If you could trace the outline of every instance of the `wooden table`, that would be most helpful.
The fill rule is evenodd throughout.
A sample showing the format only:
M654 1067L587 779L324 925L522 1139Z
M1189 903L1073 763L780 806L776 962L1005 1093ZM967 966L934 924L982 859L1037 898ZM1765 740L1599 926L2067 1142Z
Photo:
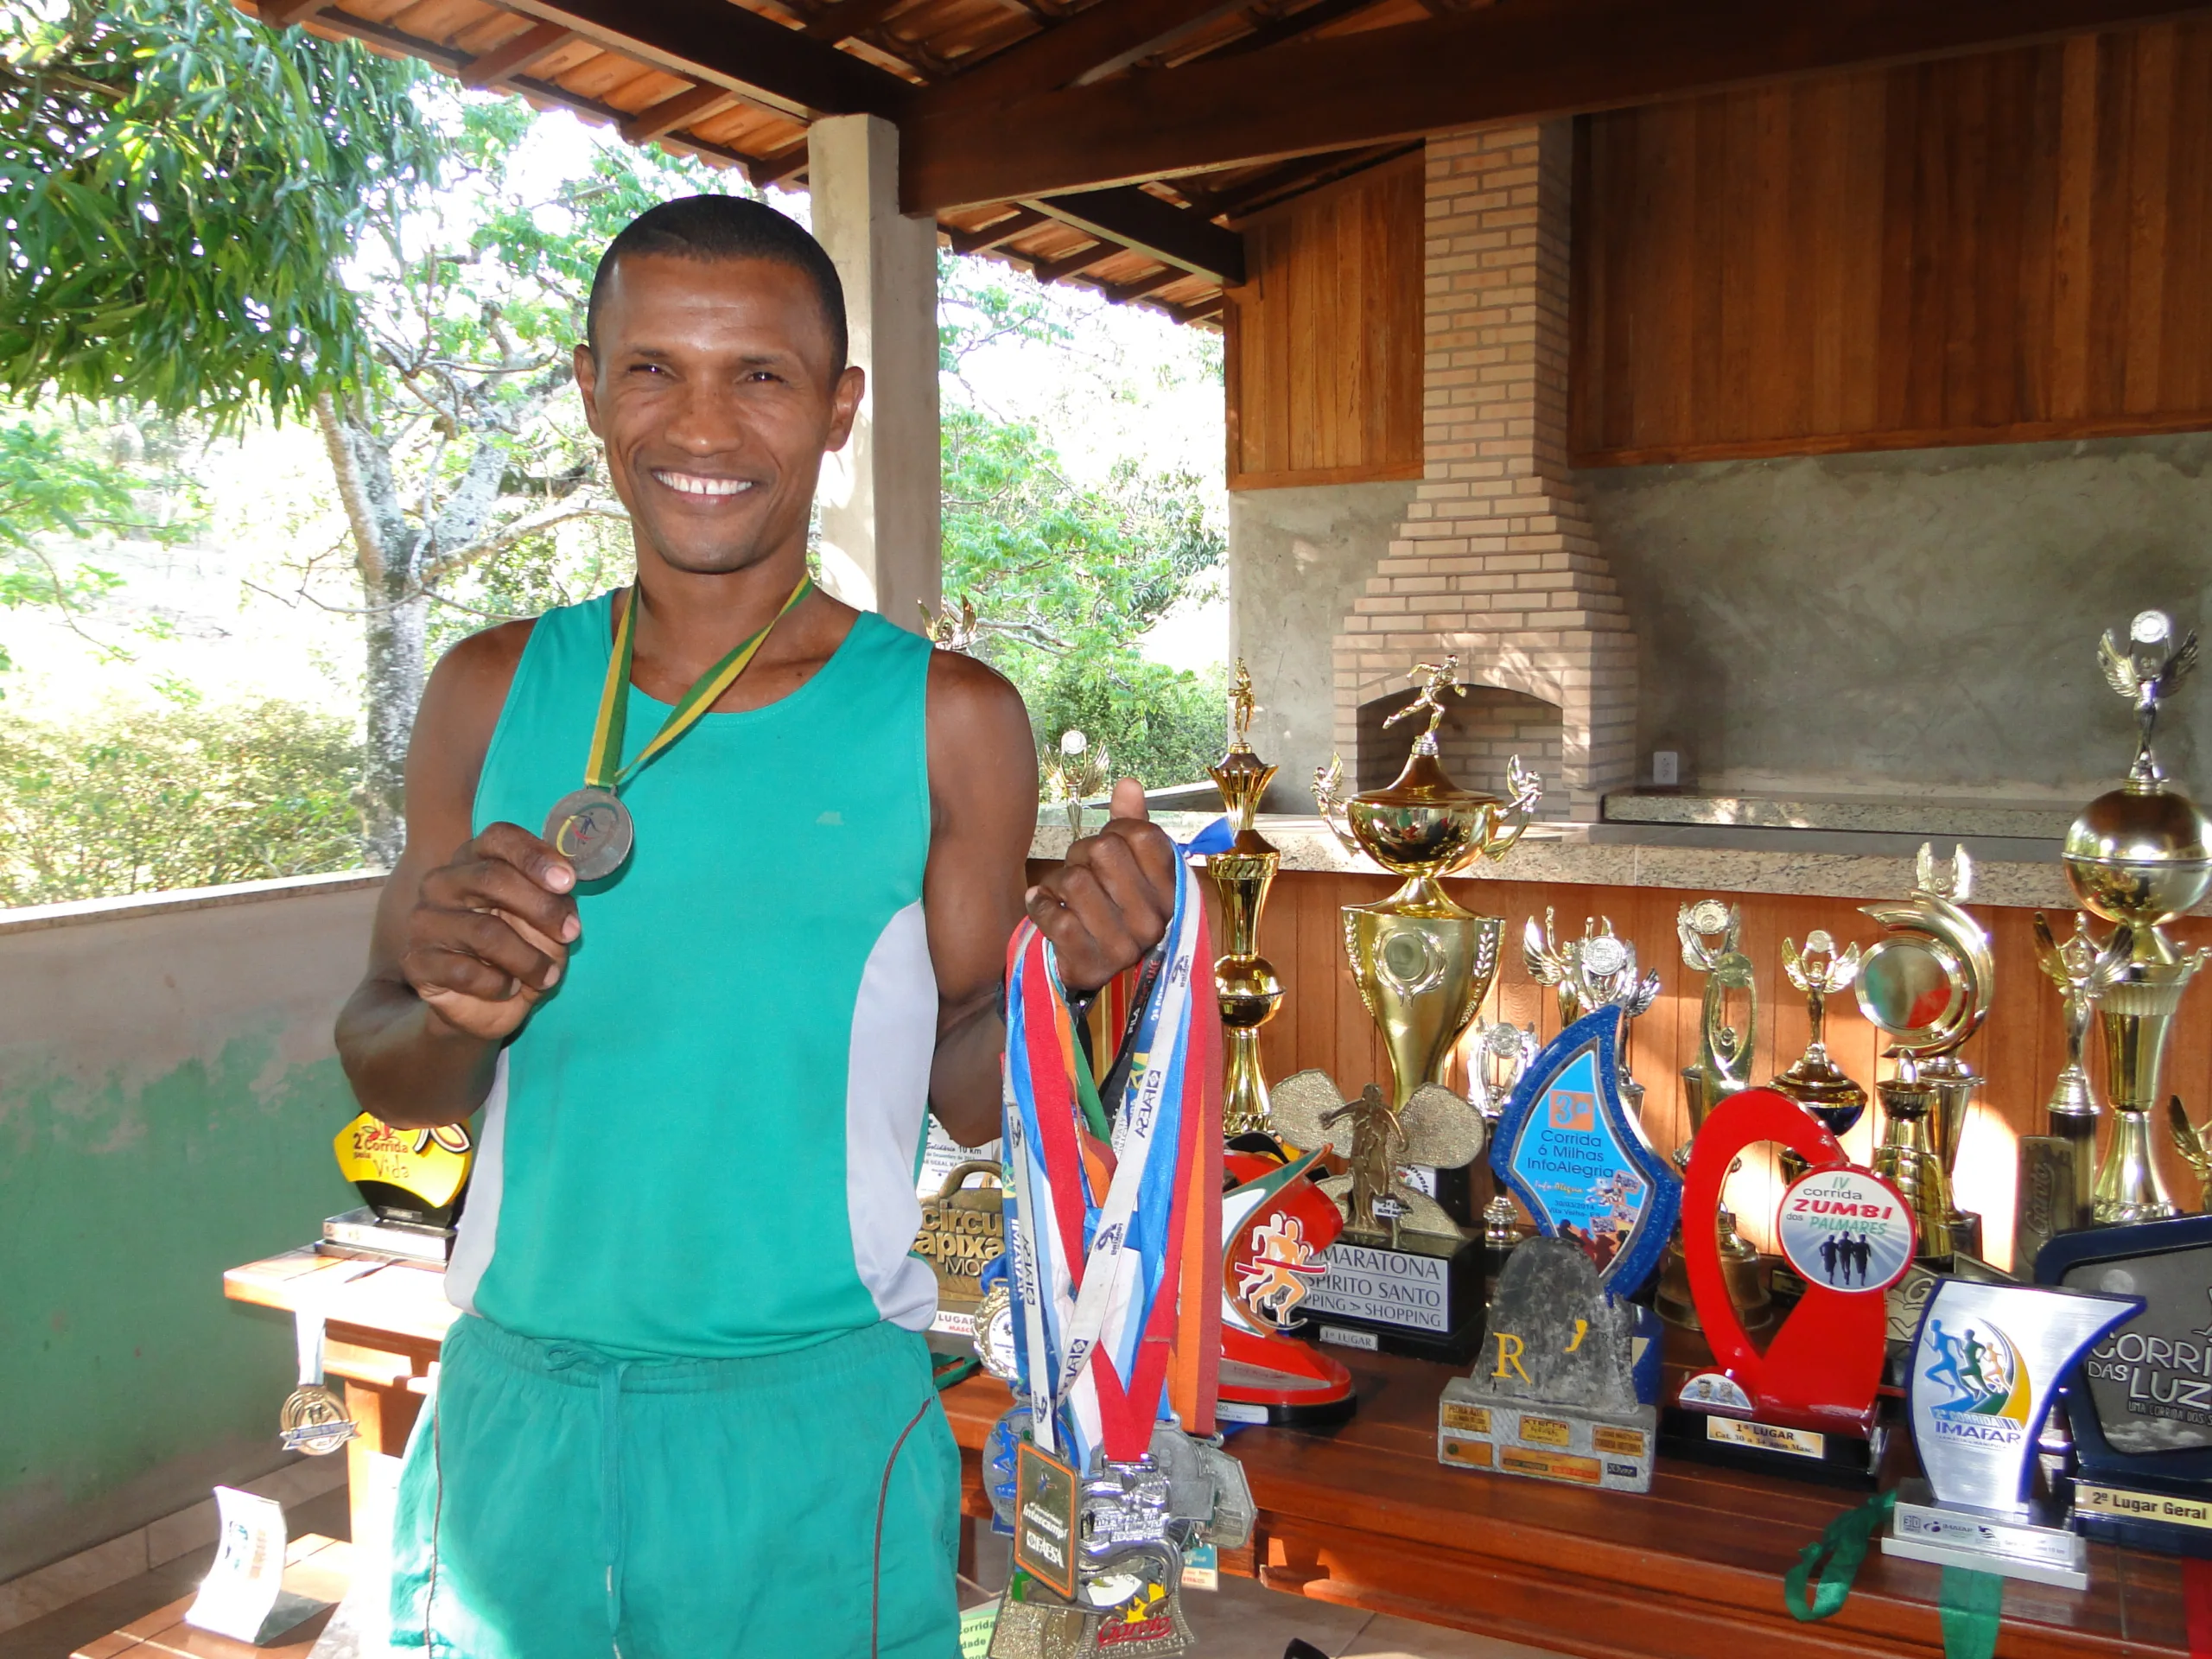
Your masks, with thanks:
M1941 1659L1940 1568L1870 1552L1847 1605L1830 1620L1800 1624L1784 1609L1780 1581L1801 1549L1859 1497L1783 1479L1663 1460L1649 1496L1603 1493L1441 1466L1435 1456L1436 1401L1449 1369L1418 1361L1344 1354L1359 1384L1359 1413L1335 1431L1242 1430L1230 1443L1248 1471L1260 1514L1254 1545L1223 1565L1289 1592L1602 1659L1625 1655L1653 1659L1853 1659L1865 1654ZM365 1459L403 1447L442 1332L453 1317L434 1271L395 1266L331 1293L329 1371L341 1378L364 1435L351 1452L358 1503ZM2085 1593L2009 1581L1999 1653L2009 1659L2175 1659L2188 1653L2177 1560L2094 1543ZM988 1513L978 1478L978 1449L1008 1402L1004 1385L978 1376L946 1392L944 1406L968 1466L967 1513ZM330 1262L302 1251L226 1274L227 1295L286 1309Z
M283 1584L288 1592L333 1605L307 1619L270 1645L261 1648L194 1628L184 1622L193 1596L182 1598L117 1631L77 1649L71 1659L306 1659L347 1591L351 1574L351 1548L347 1543L308 1533L288 1544Z

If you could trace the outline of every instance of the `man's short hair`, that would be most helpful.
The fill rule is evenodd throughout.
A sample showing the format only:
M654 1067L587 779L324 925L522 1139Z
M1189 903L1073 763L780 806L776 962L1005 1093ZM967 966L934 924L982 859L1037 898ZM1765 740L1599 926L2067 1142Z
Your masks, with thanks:
M659 203L632 220L609 243L595 270L587 309L587 342L597 351L596 324L606 288L619 261L628 256L667 256L702 260L770 259L798 270L809 279L819 302L831 340L833 375L846 367L849 340L843 290L835 264L811 233L791 219L761 202L728 195L700 194Z

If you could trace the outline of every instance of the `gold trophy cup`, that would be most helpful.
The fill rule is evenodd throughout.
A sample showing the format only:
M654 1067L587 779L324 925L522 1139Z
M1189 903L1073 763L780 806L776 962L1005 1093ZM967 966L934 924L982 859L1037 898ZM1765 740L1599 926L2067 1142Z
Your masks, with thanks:
M1892 1179L1915 1207L1923 1259L1947 1259L1956 1249L1981 1256L1980 1217L1954 1207L1950 1193L1971 1096L1983 1080L1956 1053L1986 1020L1993 990L1993 963L1986 932L1959 906L1972 893L1973 864L1963 846L1956 849L1948 873L1938 872L1931 845L1923 844L1916 862L1916 888L1910 900L1861 906L1861 911L1890 930L1863 957L1855 992L1862 1014L1890 1039L1885 1052L1898 1062L1897 1076L1877 1084L1885 1111L1884 1140L1875 1156L1874 1172Z
M1444 715L1443 693L1465 691L1456 682L1457 656L1413 670L1421 695L1385 724L1427 713L1429 720L1395 781L1339 804L1340 760L1317 772L1314 791L1320 815L1349 853L1366 855L1405 881L1389 899L1342 910L1344 946L1363 1002L1382 1032L1393 1071L1394 1110L1403 1111L1423 1083L1440 1082L1453 1049L1489 990L1497 967L1502 918L1474 915L1447 897L1438 880L1480 858L1501 860L1523 833L1541 795L1541 781L1515 757L1509 766L1510 800L1470 792L1454 785L1440 766L1435 732Z
M2168 786L2151 748L2158 706L2195 667L2199 650L2194 632L2174 645L2172 622L2163 612L2145 611L2133 619L2126 648L2109 632L2101 640L2101 659L2108 683L2135 704L2141 736L2126 783L2089 803L2068 831L2063 856L2070 886L2084 906L2116 926L2101 952L2099 1018L2103 1032L2107 1091L2114 1128L2094 1186L2094 1217L2099 1225L2170 1217L2182 1213L2164 1185L2152 1156L2150 1128L2171 1024L2190 981L2212 952L2177 950L2162 928L2194 906L2212 885L2212 823L2189 797Z
M1229 947L1214 963L1217 998L1226 1033L1223 1127L1225 1136L1273 1130L1268 1090L1260 1058L1260 1031L1276 1014L1284 993L1274 968L1257 950L1257 938L1263 909L1279 865L1280 854L1254 827L1259 803L1278 768L1260 760L1249 743L1249 724L1256 708L1249 674L1241 658L1236 664L1230 694L1231 730L1229 750L1210 772L1224 799L1236 838L1230 850L1209 856L1206 868L1220 894Z

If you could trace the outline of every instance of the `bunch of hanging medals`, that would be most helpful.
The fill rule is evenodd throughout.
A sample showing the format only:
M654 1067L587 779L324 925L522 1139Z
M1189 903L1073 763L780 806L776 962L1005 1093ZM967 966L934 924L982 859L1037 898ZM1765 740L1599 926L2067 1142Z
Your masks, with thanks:
M1052 944L1026 920L1009 944L1003 1141L1007 1293L999 1330L1013 1340L987 1346L987 1363L1014 1385L1017 1401L991 1436L992 1497L999 1522L1013 1533L1014 1568L988 1649L992 1659L1077 1659L1077 1655L1176 1655L1192 1645L1179 1600L1185 1552L1198 1543L1234 1549L1249 1538L1254 1509L1241 1465L1221 1448L1213 1421L1220 1346L1221 1039L1196 970L1211 960L1203 907L1179 857L1173 915L1160 948L1099 999L1121 1039L1111 1058L1096 1068L1058 982Z

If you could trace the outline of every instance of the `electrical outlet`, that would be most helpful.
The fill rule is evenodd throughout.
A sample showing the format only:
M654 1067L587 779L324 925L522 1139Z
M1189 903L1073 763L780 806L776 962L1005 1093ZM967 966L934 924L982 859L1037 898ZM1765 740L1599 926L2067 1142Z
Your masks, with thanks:
M1680 779L1679 753L1672 750L1655 751L1652 759L1652 776L1655 785L1664 786L1678 785Z

